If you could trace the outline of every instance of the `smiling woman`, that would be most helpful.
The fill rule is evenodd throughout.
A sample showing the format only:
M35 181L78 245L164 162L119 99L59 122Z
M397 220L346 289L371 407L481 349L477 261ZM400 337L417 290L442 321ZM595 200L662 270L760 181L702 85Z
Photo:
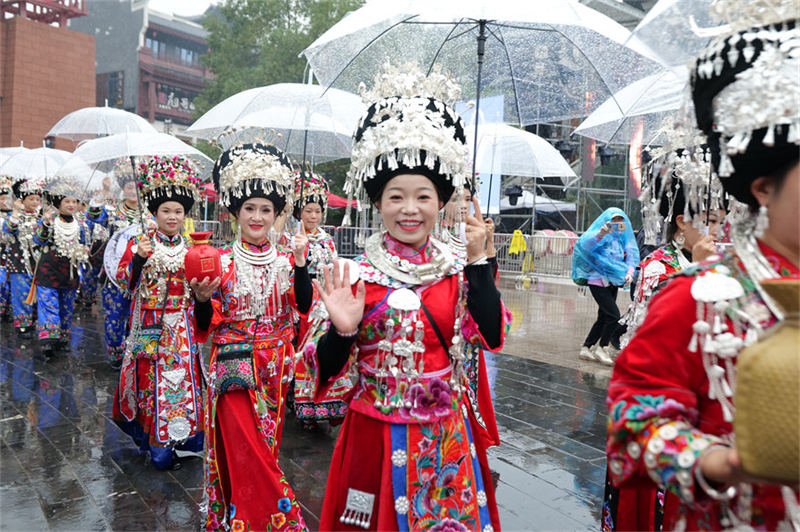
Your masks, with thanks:
M241 144L226 150L217 161L214 170L214 183L221 202L236 219L239 233L234 241L221 249L222 277L215 279L196 279L191 282L195 297L195 314L201 338L211 337L210 377L211 385L208 393L205 483L207 505L206 528L210 530L298 530L306 528L300 507L277 461L280 447L286 400L294 368L294 315L306 315L311 305L313 292L306 264L307 237L301 231L293 236L293 250L276 245L267 238L277 216L292 204L294 181L293 169L287 156L274 146L261 144Z
M493 351L501 349L511 317L502 304L485 251L486 229L482 220L467 216L463 254L431 236L440 209L464 184L466 149L462 120L451 107L460 90L451 79L437 72L427 77L413 65L387 66L376 77L375 88L362 96L370 105L357 130L347 188L379 211L385 229L367 239L365 253L352 263L334 264L317 286L326 311L317 320L300 352L317 360L308 367L308 387L315 398L337 399L350 403L331 461L319 529L324 530L417 530L430 527L452 530L499 530L495 500L485 450L493 441L483 420L492 410L487 388L479 386L473 395L465 368L463 346L468 338Z
M185 279L184 260L189 244L180 233L185 211L191 208L198 196L196 173L188 162L180 158L154 158L140 166L137 178L144 203L157 220L157 231L132 239L118 265L117 276L120 284L133 298L134 306L113 409L113 419L143 451L149 451L153 464L160 469L179 467L174 450L202 451L204 423L202 366L191 311L191 296Z

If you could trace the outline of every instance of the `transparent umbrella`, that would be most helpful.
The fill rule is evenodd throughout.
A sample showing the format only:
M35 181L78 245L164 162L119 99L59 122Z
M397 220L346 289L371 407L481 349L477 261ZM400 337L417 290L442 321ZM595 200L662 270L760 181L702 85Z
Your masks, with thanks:
M108 107L107 102L105 107L91 107L79 109L64 116L49 130L46 136L64 137L73 140L79 140L127 132L133 132L156 133L155 128L143 118L133 113L120 109Z
M13 156L28 150L28 148L25 148L21 141L20 146L8 147L4 147L0 148L0 167L6 161Z
M575 129L574 133L606 143L629 144L640 130L644 145L661 144L665 139L663 126L664 122L674 116L684 103L688 82L688 71L684 66L673 70L665 70L632 83L607 100L594 111Z
M504 124L484 124L479 127L478 140L478 151L476 159L476 171L482 175L497 174L539 178L544 177L560 177L565 181L575 177L575 173L559 151L544 139L532 133ZM474 135L474 126L467 126L467 136Z
M121 133L85 141L75 150L74 154L90 165L106 161L111 161L122 158L156 156L182 156L191 160L195 164L201 178L206 179L210 176L213 165L213 161L197 149L175 137L167 134L157 133Z
M712 18L710 8L713 0L659 0L648 12L632 32L630 39L645 45L657 53L660 61L670 67L679 66L684 67L688 61L708 45L713 31L709 31L721 23Z
M143 157L156 156L182 156L192 162L202 180L210 177L213 166L213 161L197 149L170 135L162 133L122 133L85 141L73 153L95 170L90 179L86 182L83 194L84 198L91 198L93 191L103 190L105 186L104 181L108 176L98 170L102 168L110 168L114 162L123 159L129 159L132 167L136 169L136 160Z
M687 66L688 61L708 45L720 22L712 19L710 12L711 0L659 0L631 33L630 42L642 44L655 51L663 67L643 79L623 73L622 79L627 78L626 86L604 102L576 129L575 133L607 143L629 143L641 133L644 145L659 144L666 141L663 124L673 118L682 105L689 80Z
M72 154L63 150L42 147L34 149L21 151L6 160L0 167L0 174L8 176L17 179L40 178L45 179L54 175L56 171Z
M349 157L351 150L351 138L364 107L359 96L336 89L326 91L324 87L308 84L283 83L245 90L222 101L207 112L188 128L187 132L207 139L218 138L224 149L235 142L252 140L270 130L281 134L280 140L275 139L277 145L293 156L311 159L318 162Z
M369 83L387 59L396 62L414 61L427 70L439 64L462 84L465 94L482 96L503 95L505 102L504 122L525 125L587 115L597 105L625 85L619 78L621 71L627 76L642 77L653 72L655 65L652 52L630 37L629 31L608 17L574 0L551 0L546 3L511 0L442 0L432 1L410 0L391 2L372 1L348 15L322 35L303 52L318 80L323 84L355 92L361 82Z
M100 199L101 191L108 190L110 195L118 193L118 187L114 187L108 173L102 170L100 165L96 164L89 164L79 155L74 154L63 163L54 174L54 178L66 182L81 184L82 188L75 197L83 202L88 203L93 200Z

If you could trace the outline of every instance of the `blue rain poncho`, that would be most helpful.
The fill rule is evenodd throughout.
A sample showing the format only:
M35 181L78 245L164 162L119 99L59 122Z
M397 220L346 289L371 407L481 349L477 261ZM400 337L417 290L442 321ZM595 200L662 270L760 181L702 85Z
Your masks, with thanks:
M573 281L578 285L595 284L590 282L600 280L605 284L624 286L626 275L634 270L640 261L637 243L629 219L620 208L608 208L593 222L589 228L578 240L573 250L572 275ZM601 229L606 223L611 221L614 216L623 216L625 223L625 230L621 232L613 231L605 235L598 241L598 235Z

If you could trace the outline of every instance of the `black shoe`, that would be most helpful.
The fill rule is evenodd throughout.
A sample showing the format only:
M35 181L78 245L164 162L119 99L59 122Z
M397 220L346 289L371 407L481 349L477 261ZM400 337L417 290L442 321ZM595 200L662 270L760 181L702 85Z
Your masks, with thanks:
M29 339L33 338L33 333L32 328L28 327L22 327L18 329L19 335L19 337L25 339Z
M122 360L117 360L119 361L109 361L109 366L114 370L120 370L122 365Z
M56 353L53 347L51 346L47 346L49 347L43 347L41 350L41 354L44 360L47 361L52 359L55 358Z
M55 346L56 351L65 353L70 351L70 346L68 341L58 341Z

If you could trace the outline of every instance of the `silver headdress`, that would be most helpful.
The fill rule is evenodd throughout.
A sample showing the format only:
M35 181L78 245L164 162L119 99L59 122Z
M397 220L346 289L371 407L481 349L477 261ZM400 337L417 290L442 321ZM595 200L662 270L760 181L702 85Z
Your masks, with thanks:
M713 16L730 22L723 29L726 34L716 37L708 48L701 53L692 66L692 91L698 126L708 135L714 154L714 165L719 176L724 179L739 174L746 179L753 177L755 163L747 160L747 155L766 148L800 145L800 101L797 90L800 67L800 4L795 0L716 0L711 7ZM747 190L731 190L741 200L750 194ZM763 156L758 156L762 163L758 171L764 173Z
M351 163L344 189L349 198L357 198L361 212L369 205L368 200L375 201L385 183L394 176L405 171L426 175L437 185L442 201L446 202L454 189L462 187L465 182L468 153L463 122L453 107L461 92L456 82L436 68L427 77L414 62L393 67L388 61L375 77L373 89L369 90L361 83L360 92L368 108L361 120L355 134ZM349 223L349 207L344 222Z
M234 213L246 199L253 197L266 197L272 201L276 210L276 215L282 212L287 204L292 207L294 194L295 171L287 155L274 145L258 143L237 144L224 152L217 161L213 170L214 184L220 198L220 203Z

